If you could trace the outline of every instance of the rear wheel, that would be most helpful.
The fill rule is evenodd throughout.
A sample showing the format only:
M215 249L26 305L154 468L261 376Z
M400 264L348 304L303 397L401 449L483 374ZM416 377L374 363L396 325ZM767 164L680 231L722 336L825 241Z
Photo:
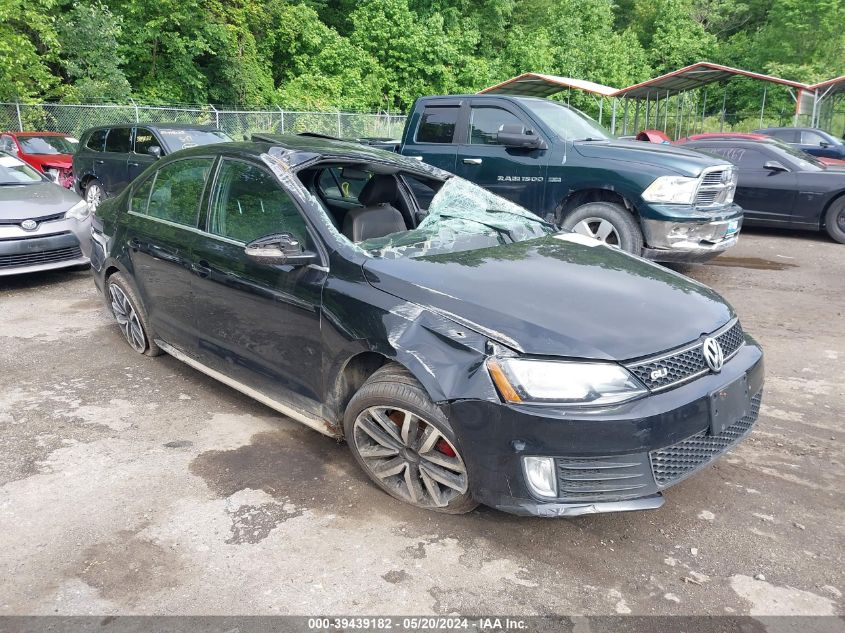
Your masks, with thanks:
M833 203L826 213L825 220L825 224L826 230L830 237L840 243L845 243L845 197L843 197Z
M375 372L349 402L344 419L345 436L355 459L372 480L383 490L394 497L418 507L450 514L459 514L471 511L477 504L469 494L469 476L455 436L448 421L409 372L396 364L390 364Z
M104 191L100 182L93 178L86 186L85 191L85 201L88 203L92 210L96 210L99 205L105 198Z
M135 351L148 356L157 356L163 353L153 340L151 329L148 324L146 313L134 290L121 273L114 273L107 279L106 290L110 308L126 340Z
M603 242L609 246L620 249L633 254L640 255L643 247L643 238L641 230L636 220L626 208L619 204L608 202L591 202L578 207L572 211L563 219L562 227Z

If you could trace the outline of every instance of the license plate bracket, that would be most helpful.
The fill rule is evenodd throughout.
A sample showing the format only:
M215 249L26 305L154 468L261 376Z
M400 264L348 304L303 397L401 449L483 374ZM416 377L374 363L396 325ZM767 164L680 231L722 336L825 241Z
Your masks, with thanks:
M710 412L710 435L718 435L747 415L750 405L750 398L747 374L743 374L740 378L711 393L709 398Z

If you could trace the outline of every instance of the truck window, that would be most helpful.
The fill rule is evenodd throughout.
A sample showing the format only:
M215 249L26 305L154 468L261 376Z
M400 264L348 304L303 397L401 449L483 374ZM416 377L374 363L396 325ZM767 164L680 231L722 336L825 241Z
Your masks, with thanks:
M459 112L459 106L426 106L421 117L419 126L414 141L422 143L438 143L447 144L452 142Z
M497 137L497 132L501 129L503 125L510 124L523 125L523 122L517 117L508 111L498 107L480 106L471 108L470 132L470 144L498 144Z

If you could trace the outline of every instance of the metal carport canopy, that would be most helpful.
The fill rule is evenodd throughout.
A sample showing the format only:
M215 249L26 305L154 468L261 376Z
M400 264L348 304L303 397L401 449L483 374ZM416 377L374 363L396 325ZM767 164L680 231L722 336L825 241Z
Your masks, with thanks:
M777 84L797 89L809 89L808 85L802 83L744 70L707 62L700 62L658 77L617 91L613 96L635 99L645 99L654 97L658 95L662 98L675 95L713 83L724 81L738 76L742 76Z
M807 87L808 90L820 92L827 96L831 96L835 94L845 93L845 75L816 84Z
M602 96L609 97L615 95L619 90L615 88L585 80L528 72L479 91L479 94L504 94L520 96L547 97L567 89L575 89Z

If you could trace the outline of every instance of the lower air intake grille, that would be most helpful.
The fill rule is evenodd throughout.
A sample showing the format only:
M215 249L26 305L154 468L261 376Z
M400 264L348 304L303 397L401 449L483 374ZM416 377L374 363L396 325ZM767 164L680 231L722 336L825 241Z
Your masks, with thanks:
M0 269L6 268L30 266L34 266L82 258L82 253L78 246L62 248L29 253L9 255L0 255Z
M711 435L705 430L674 444L650 453L651 466L656 483L661 489L677 483L726 451L749 433L757 419L763 392L758 392L752 399L749 413L718 435Z
M582 458L556 458L558 478L558 497L564 501L614 501L640 497L655 493L655 488L646 453L608 457Z

